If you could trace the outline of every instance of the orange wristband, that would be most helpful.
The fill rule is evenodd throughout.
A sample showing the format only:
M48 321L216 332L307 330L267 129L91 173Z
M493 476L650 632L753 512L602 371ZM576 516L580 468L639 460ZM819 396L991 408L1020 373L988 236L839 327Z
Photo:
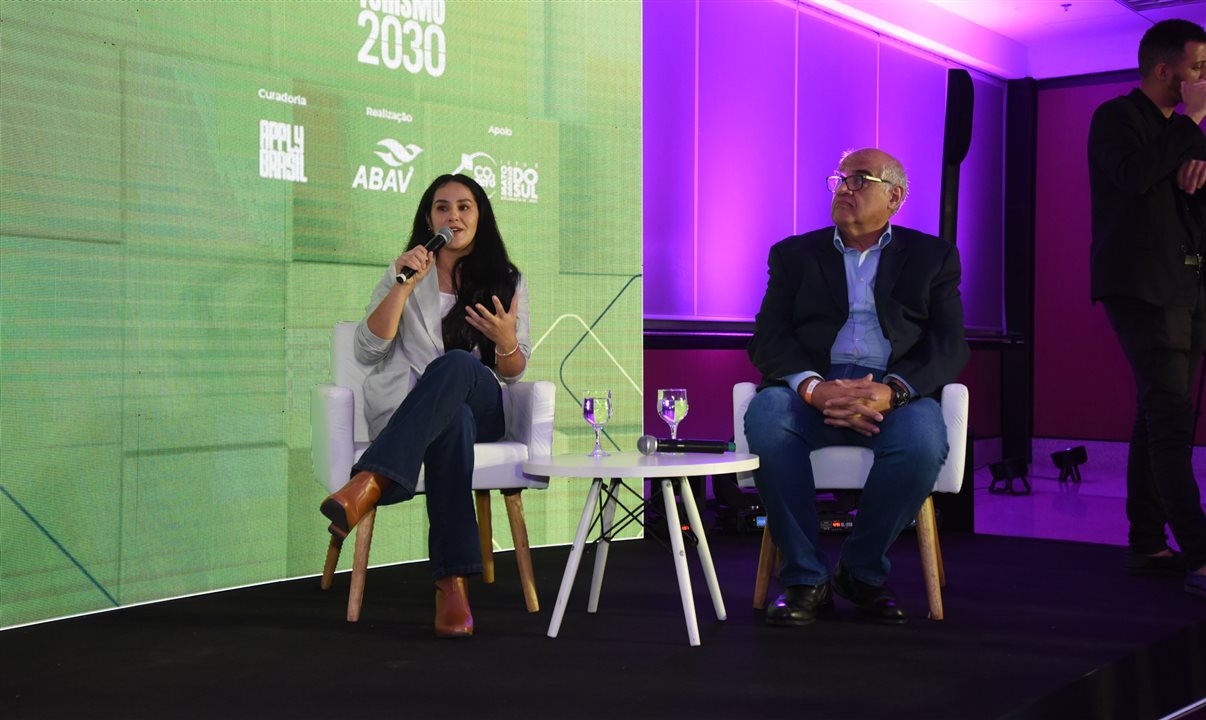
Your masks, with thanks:
M804 400L808 405L812 406L812 396L816 386L822 382L821 378L813 377L808 380L805 389Z

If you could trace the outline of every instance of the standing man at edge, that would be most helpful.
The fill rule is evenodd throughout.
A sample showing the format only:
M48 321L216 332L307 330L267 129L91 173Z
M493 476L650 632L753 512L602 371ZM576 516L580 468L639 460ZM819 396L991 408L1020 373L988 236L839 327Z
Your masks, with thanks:
M1206 288L1203 284L1203 258L1206 246L1206 139L1200 126L1206 115L1206 30L1186 20L1168 20L1153 25L1143 36L1138 50L1140 88L1102 104L1094 114L1089 133L1088 152L1092 213L1091 290L1093 302L1101 301L1134 373L1138 405L1127 465L1127 515L1130 526L1127 571L1134 574L1174 574L1186 572L1185 591L1206 597L1206 520L1192 466L1193 391L1206 337ZM1173 553L1167 545L1166 522L1184 555ZM1174 111L1183 102L1184 115Z

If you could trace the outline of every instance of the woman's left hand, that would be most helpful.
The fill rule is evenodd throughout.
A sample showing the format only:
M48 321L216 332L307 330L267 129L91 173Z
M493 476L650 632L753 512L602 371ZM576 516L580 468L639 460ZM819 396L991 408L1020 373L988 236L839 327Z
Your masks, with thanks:
M471 306L466 306L466 320L469 325L481 332L499 348L501 352L507 352L518 345L516 337L518 292L513 297L509 308L504 308L497 295L492 295L494 313L481 303Z

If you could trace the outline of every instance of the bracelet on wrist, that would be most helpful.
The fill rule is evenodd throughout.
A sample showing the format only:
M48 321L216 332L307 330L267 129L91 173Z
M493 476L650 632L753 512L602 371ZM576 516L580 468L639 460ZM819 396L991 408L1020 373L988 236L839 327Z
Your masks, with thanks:
M519 350L519 343L511 350L505 353L501 353L498 351L498 347L496 344L495 353L496 357L502 358L504 357L508 357L512 355Z
M812 405L812 396L816 386L822 382L821 378L813 377L806 381L804 397L804 400L807 405Z

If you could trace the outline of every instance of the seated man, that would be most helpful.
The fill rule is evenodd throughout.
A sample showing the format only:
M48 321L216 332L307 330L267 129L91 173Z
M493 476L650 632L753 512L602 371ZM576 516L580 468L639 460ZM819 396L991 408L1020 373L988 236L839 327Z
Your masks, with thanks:
M899 161L877 149L861 149L842 158L837 175L829 178L834 226L787 238L770 248L768 285L747 352L764 379L744 418L750 450L761 457L754 475L782 561L779 577L786 590L765 612L768 625L805 626L833 608L832 591L852 602L860 613L876 621L893 624L906 623L906 616L885 582L889 572L888 549L930 493L949 448L940 404L932 397L955 378L970 356L964 336L958 252L951 242L889 223L907 196L907 178ZM828 563L818 544L819 524L810 452L830 445L858 445L872 449L876 458L861 497L856 521L831 578Z

